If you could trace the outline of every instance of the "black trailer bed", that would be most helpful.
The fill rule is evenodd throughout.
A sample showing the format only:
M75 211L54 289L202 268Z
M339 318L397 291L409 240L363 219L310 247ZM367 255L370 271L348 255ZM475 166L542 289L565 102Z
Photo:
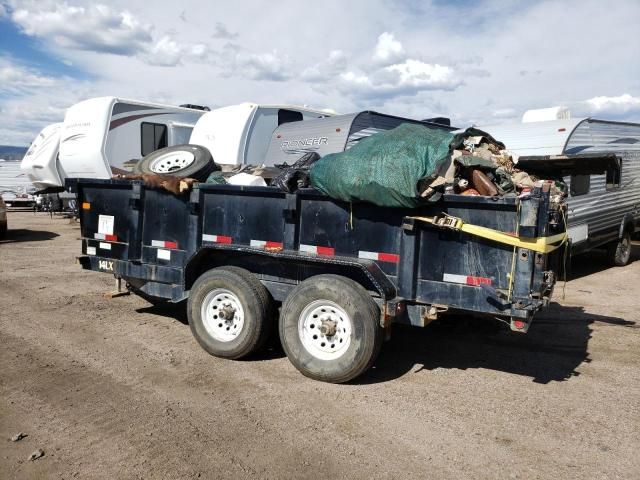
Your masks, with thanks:
M310 188L290 195L270 187L247 187L201 184L184 196L147 188L137 181L81 179L68 185L77 192L82 232L82 266L88 269L111 272L127 281L132 288L153 296L179 301L188 297L192 285L203 272L220 265L240 266L255 274L277 301L283 301L295 286L314 275L332 273L351 278L365 287L375 298L383 313L382 323L399 322L422 326L446 310L505 317L514 330L526 332L535 312L547 304L555 281L554 271L561 250L548 254L506 245L450 229L441 229L416 221L411 217L436 215L444 212L472 224L531 237L549 236L565 230L562 216L549 208L549 194L536 188L528 198L445 195L441 200L417 209L384 208L365 203L351 204L334 200Z

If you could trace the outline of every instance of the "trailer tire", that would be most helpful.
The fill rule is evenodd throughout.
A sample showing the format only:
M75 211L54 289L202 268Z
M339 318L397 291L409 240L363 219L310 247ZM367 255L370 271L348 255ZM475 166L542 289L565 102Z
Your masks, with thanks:
M631 235L629 230L625 229L621 238L617 241L611 243L608 247L608 255L612 262L616 266L626 266L630 262L632 249L631 242Z
M145 174L168 175L193 178L199 181L205 181L210 173L220 168L214 161L211 154L207 148L199 145L188 144L167 147L153 152L143 158L134 165L134 172L140 174Z
M269 295L265 288L255 276L246 270L235 267L220 267L205 272L195 281L188 300L187 311L190 328L198 343L209 353L218 357L237 359L247 356L262 347L268 337L270 329L269 312Z
M317 380L334 383L343 383L352 380L370 368L380 351L383 339L383 331L380 325L380 310L370 295L361 285L350 279L337 275L319 275L310 278L300 284L289 294L282 307L279 328L281 343L290 361L303 375Z

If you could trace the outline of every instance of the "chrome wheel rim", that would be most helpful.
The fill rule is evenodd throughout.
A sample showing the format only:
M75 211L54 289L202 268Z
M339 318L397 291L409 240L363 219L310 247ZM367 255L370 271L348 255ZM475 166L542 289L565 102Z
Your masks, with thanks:
M169 173L186 168L192 164L195 160L194 154L188 151L182 151L168 152L159 156L159 157L150 162L149 168L152 172L161 174L164 173Z
M304 348L315 357L322 360L334 360L343 356L349 347L353 330L352 320L342 307L329 300L317 300L312 302L304 308L300 315L298 323L299 337Z
M201 316L205 329L210 336L216 340L223 342L230 342L237 338L241 332L244 325L244 311L240 301L237 296L230 291L225 289L214 289L205 296L201 309Z

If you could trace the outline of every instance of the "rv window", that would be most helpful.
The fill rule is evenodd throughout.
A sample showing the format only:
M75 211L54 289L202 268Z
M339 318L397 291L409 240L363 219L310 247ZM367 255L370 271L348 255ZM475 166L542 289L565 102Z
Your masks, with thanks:
M159 149L167 147L167 126L163 124L159 124L146 122L141 123L141 153L143 157Z
M282 125L282 124L294 122L303 120L303 116L302 112L283 109L278 109L278 126Z
M590 188L590 175L572 175L570 183L570 192L571 196L576 196L583 195L588 193Z
M611 190L620 187L621 181L621 164L617 165L617 166L607 169L606 174L606 189Z

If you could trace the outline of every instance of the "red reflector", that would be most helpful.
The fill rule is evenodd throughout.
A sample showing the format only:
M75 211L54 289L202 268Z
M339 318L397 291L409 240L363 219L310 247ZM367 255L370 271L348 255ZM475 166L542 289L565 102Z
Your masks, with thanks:
M113 242L117 241L117 237L118 236L114 235L105 234L105 238L103 238L107 241L111 241Z
M467 276L466 281L468 285L478 286L484 284L491 285L491 279L482 277Z
M282 249L283 247L283 243L279 242L270 241L266 241L265 246L265 248L270 249Z
M513 322L513 326L517 329L523 329L525 326L525 322L521 320L514 320Z
M379 253L378 256L379 261L397 263L399 262L399 255L386 253Z
M164 247L170 249L176 249L178 248L178 244L175 242L171 242L165 241L164 243Z
M565 132L566 130L566 128L558 128L558 132Z
M230 244L232 243L232 237L218 235L217 238L217 243Z
M333 256L335 253L335 249L330 247L324 247L318 246L317 249L317 253L323 255Z

